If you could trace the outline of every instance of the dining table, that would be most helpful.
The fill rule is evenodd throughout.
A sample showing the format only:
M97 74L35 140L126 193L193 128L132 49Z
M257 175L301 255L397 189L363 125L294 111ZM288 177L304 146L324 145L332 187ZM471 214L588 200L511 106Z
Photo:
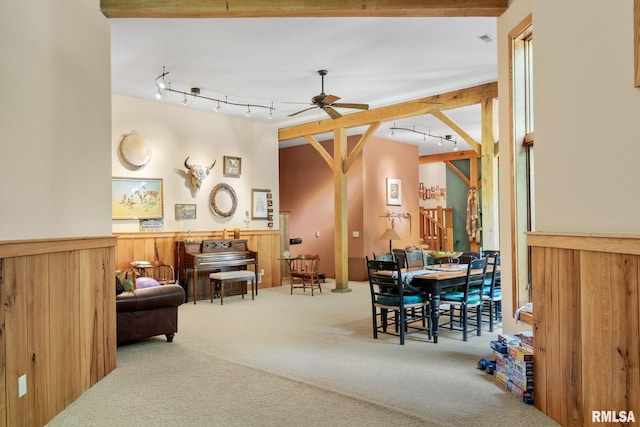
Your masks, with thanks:
M409 282L411 286L420 289L428 294L432 334L434 343L438 342L439 329L440 305L440 293L454 290L458 287L464 285L466 281L467 264L441 264L439 265L430 265L423 268L403 269L402 271L403 281ZM477 270L472 270L471 274L482 274L482 269Z

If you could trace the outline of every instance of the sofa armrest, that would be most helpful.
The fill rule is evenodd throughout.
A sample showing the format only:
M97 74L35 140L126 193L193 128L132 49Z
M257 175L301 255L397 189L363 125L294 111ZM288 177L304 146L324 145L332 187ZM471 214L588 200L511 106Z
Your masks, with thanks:
M165 285L153 287L137 289L133 291L126 291L116 296L116 312L124 312L148 310L163 307L179 307L185 300L185 294L184 290L180 285L172 284Z

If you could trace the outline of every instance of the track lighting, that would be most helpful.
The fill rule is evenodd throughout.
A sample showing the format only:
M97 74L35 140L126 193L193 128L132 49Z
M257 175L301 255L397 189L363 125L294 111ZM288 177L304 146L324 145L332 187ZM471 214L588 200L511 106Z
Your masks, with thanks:
M271 106L269 106L258 104L250 104L233 102L229 101L226 95L224 100L200 95L200 88L192 87L189 92L173 89L170 82L165 81L165 76L169 74L163 65L163 72L155 80L155 84L157 89L156 98L161 100L163 91L173 92L176 93L181 94L185 97L182 102L183 106L187 104L187 95L214 102L216 103L214 110L218 113L221 109L221 103L234 106L246 106L248 110L244 113L249 118L251 114L251 107L256 108L263 108L269 110L268 117L270 120L273 116L275 109L272 101Z
M429 130L429 132L421 132L416 130L414 125L413 129L408 128L396 127L394 122L392 127L388 128L390 129L389 137L393 137L395 130L401 130L419 134L423 136L423 143L427 143L427 137L434 138L438 140L438 146L442 146L444 141L448 141L453 143L453 150L456 151L458 150L457 141L453 139L453 136L449 134L442 136L431 134Z

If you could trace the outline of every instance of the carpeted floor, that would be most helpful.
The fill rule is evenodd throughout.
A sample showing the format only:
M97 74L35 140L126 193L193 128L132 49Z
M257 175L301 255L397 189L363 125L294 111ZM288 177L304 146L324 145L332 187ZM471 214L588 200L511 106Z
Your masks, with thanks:
M491 376L476 368L478 359L491 356L489 341L498 335L484 331L481 337L473 336L464 343L459 332L443 330L437 344L416 335L409 336L404 346L399 346L397 337L382 336L377 341L371 338L370 298L367 283L351 282L351 293L332 293L332 282L324 285L324 292L313 297L297 289L291 296L287 286L260 290L256 300L226 297L224 306L206 301L180 306L179 331L171 345L161 337L119 347L117 355L118 368L101 381L50 422L50 426L380 426L490 426L502 424L513 426L557 426L554 422L532 406L523 404L513 395L497 386Z

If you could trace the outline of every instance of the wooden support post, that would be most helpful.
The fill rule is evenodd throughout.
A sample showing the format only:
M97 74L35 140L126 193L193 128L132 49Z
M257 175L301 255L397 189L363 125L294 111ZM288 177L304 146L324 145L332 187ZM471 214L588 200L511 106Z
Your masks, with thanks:
M480 189L482 201L481 210L482 214L481 218L482 234L482 247L489 249L498 249L499 245L498 232L498 186L496 185L497 171L497 162L494 149L495 143L495 139L493 133L494 110L493 105L495 101L491 98L484 98L481 104L482 141L481 148L482 185Z
M347 192L347 178L343 169L343 165L347 157L347 133L346 128L336 128L334 131L334 146L333 161L335 213L335 230L334 234L335 238L335 268L336 286L333 292L352 292L348 285L348 215Z

